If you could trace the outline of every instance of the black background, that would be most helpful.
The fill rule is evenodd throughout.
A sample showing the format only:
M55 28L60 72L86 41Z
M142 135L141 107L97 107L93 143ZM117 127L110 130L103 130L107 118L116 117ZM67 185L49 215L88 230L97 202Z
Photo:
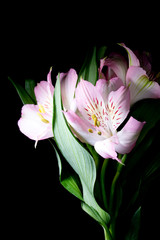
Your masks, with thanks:
M75 239L79 236L79 239L98 239L103 239L103 232L96 222L81 210L80 203L76 198L68 193L60 184L58 178L58 165L53 150L47 141L40 141L34 150L34 142L30 140L18 131L17 121L20 117L20 113L22 104L15 90L7 78L9 76L23 85L26 78L30 78L38 81L45 80L50 67L53 66L53 70L52 79L55 84L55 78L58 72L65 72L74 67L78 72L82 64L89 47L95 45L99 46L104 45L112 46L118 42L123 42L129 47L134 50L145 50L151 52L153 60L153 69L158 72L160 69L160 60L159 21L155 5L153 9L147 6L141 10L139 5L129 7L127 11L123 5L121 10L117 5L110 7L95 3L94 9L89 4L88 8L85 3L77 4L46 4L36 5L25 3L21 5L13 3L13 6L9 5L4 7L5 14L3 16L1 23L1 90L1 134L2 138L1 153L2 172L1 176L2 202L1 206L3 214L2 218L4 229L5 239L11 236L17 239L49 239L58 238ZM148 190L147 197L144 196L144 210L143 226L145 239L149 239L157 234L158 230L158 224L157 219L159 215L159 185L155 181Z

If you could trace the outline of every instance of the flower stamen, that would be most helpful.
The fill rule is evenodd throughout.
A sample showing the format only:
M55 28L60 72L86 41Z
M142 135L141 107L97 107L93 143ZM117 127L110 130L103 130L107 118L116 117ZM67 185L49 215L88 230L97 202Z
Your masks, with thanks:
M45 113L45 111L44 107L40 104L38 105L39 107L39 112L41 113Z
M93 133L93 130L89 128L88 131L88 132Z
M37 114L40 118L42 122L47 123L49 123L49 121L42 116L38 111Z
M98 121L96 115L94 114L91 116L94 122L94 126L95 126L99 127L100 125L100 121Z

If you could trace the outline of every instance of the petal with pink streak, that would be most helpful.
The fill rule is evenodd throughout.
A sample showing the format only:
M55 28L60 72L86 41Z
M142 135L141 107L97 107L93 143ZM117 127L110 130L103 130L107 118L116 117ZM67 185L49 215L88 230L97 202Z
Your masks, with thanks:
M91 119L91 117L92 115L97 113L102 110L105 105L102 97L99 91L97 91L96 86L89 82L84 80L81 80L77 86L75 95L78 109L85 119L87 120Z
M117 152L115 150L115 146L117 145L117 141L115 141L115 137L113 135L113 137L106 139L102 141L97 141L94 146L95 149L98 154L104 158L111 158L117 160L118 162L122 162L118 159L117 154Z
M45 139L52 137L53 137L52 127L52 123L44 123L41 119L37 113L39 112L39 109L37 105L29 104L27 104L22 107L22 114L20 120L18 121L18 125L21 132L29 138L35 140L35 141Z
M144 70L140 67L131 66L128 70L127 73L126 78L126 82L129 86L131 97L131 105L136 102L142 99L151 98L160 98L160 86L157 82L151 81L149 79L147 75L145 70Z
M139 60L136 56L131 49L130 49L123 43L119 44L119 45L125 48L128 54L129 63L129 67L132 66L140 66L140 64Z
M64 112L63 112L67 120L67 121L71 127L71 128L75 134L82 142L89 143L90 145L94 145L96 141L104 140L104 137L100 135L98 135L98 133L95 127L87 121L85 119L81 119L75 112L68 110L70 111ZM89 132L89 128L91 131L93 132Z
M123 86L121 86L117 91L113 91L109 94L107 108L109 114L110 123L112 126L114 130L116 130L124 120L127 116L129 112L130 106L130 94L129 89Z
M125 154L130 152L134 147L142 129L145 123L146 122L142 122L138 121L132 117L130 117L130 118L121 131L118 132L117 135L119 142L115 147L116 151L121 154Z
M75 89L77 81L78 76L77 75L76 71L74 69L70 69L67 73L60 73L61 90L62 95L62 99L64 110L68 110L72 108L71 107L73 100L75 92Z

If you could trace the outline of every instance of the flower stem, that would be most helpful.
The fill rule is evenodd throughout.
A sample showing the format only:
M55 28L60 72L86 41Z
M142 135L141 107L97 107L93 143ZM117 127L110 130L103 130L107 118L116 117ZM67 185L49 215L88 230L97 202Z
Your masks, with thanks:
M105 185L105 177L106 169L108 165L109 159L104 159L103 165L102 165L100 178L101 184L102 196L104 205L106 209L107 211L108 209L108 205L106 192Z
M121 160L123 164L119 164L117 168L117 170L112 182L111 187L110 197L109 204L109 212L112 216L111 222L110 225L110 231L112 234L114 240L115 237L115 223L117 215L118 215L117 208L115 208L115 212L113 214L113 205L115 192L116 186L116 184L121 172L124 165L123 165L126 159L127 155L126 154L124 155L123 156Z
M105 240L113 240L110 232L107 227L102 227L104 228L104 232Z
M117 168L117 170L112 182L111 187L110 197L109 206L110 213L112 212L113 204L114 197L116 185L118 179L120 175L122 169L124 165L123 165L126 159L127 155L125 154L124 154L121 160L123 164L119 164Z

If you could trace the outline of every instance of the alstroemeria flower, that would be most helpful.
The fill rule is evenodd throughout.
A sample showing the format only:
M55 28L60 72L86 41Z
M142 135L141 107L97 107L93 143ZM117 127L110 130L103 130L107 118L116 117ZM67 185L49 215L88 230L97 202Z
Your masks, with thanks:
M34 90L37 102L37 105L31 104L27 104L22 107L22 112L20 120L18 121L18 125L21 132L31 139L36 141L34 146L36 146L38 141L52 137L53 137L52 125L53 105L53 101L54 87L52 84L51 77L51 73L52 69L51 68L47 76L47 81L42 81L38 83ZM74 110L75 106L74 96L75 88L78 76L77 75L76 71L74 69L70 69L68 73L61 73L60 75L61 87L63 106L65 110L69 110L70 109Z
M160 98L160 87L158 83L154 81L150 81L148 76L146 72L140 65L140 61L132 51L132 50L125 46L125 44L120 44L121 46L125 48L128 54L129 64L127 64L126 60L121 56L113 54L112 57L103 59L100 61L99 76L108 80L112 79L114 77L118 77L122 82L124 86L129 87L130 93L130 103L131 105L138 101L142 99L151 98ZM104 66L108 67L107 73L105 76L102 71L102 70Z
M51 73L52 69L51 68L47 76L47 81L42 81L39 83L37 85L34 89L35 94L37 102L37 105L31 104L27 104L22 107L21 117L19 121L18 120L18 125L21 132L27 136L29 138L36 141L35 146L39 140L47 139L48 138L53 137L52 126L53 105L53 98L54 88L51 81Z
M121 130L117 132L118 128L128 115L130 107L130 93L127 87L121 86L116 91L113 89L117 88L116 82L117 78L113 78L109 87L108 86L108 82L103 79L98 80L95 87L89 81L81 80L76 89L75 94L75 98L78 109L79 114L77 114L71 110L64 112L66 118L76 136L82 141L94 146L96 151L104 158L111 158L120 161L117 156L117 152L122 154L130 152L134 146L142 128L144 123L138 121L131 116L125 126Z

